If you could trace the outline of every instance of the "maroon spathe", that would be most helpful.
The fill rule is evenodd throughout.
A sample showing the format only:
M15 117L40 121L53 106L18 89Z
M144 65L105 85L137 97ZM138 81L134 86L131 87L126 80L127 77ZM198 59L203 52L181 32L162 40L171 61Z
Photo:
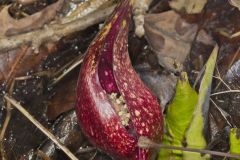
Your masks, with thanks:
M143 83L133 68L130 61L128 53L128 33L129 23L131 19L132 5L129 0L123 0L120 5L118 5L114 12L95 39L88 48L84 61L81 68L78 82L77 95L77 101L76 110L80 125L83 131L92 143L111 156L117 159L133 159L142 160L149 159L151 155L150 150L141 149L137 147L138 136L145 136L157 142L161 140L163 133L163 117L157 99ZM128 127L122 125L119 115L117 114L108 96L113 93L120 95L124 98L131 116Z

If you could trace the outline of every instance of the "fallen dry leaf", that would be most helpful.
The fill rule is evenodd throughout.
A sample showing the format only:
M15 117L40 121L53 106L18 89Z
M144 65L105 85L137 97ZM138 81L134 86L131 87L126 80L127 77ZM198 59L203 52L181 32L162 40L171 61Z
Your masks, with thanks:
M224 56L220 61L219 59L219 69L220 75L224 75L226 76L231 75L232 69L234 69L234 67L233 67L236 62L237 65L237 61L239 63L238 61L240 60L240 48L238 48L234 50L225 55Z
M176 76L169 74L160 74L151 70L145 70L141 71L140 69L137 69L138 73L143 81L152 91L158 98L160 101L162 111L165 110L166 105L168 104L173 97L174 96L177 79Z
M76 76L69 80L62 83L58 86L55 94L51 100L50 104L48 105L47 114L48 119L53 120L58 116L63 113L70 110L70 109L74 108L76 99L76 86L78 77Z
M178 10L176 11L180 11L183 10L187 12L185 13L192 14L196 14L201 12L207 2L207 0L173 0L169 2L169 3L171 7L172 8Z
M240 0L229 0L229 3L233 6L238 8L239 10L240 8Z
M16 34L30 31L36 29L40 28L45 24L52 20L56 15L57 13L61 8L64 2L64 0L58 0L57 2L50 5L45 8L39 12L38 12L34 14L18 20L13 18L9 13L8 10L10 6L7 6L1 10L0 15L0 37L3 36L8 36Z
M176 12L172 11L168 11L163 13L157 14L147 14L145 17L145 25L144 25L146 33L146 37L149 43L149 44L157 55L159 64L169 70L174 71L181 71L183 68L183 64L186 58L190 51L191 44L197 32L197 28L198 28L196 24L190 24L181 18Z
M67 23L73 21L77 19L85 16L99 9L103 9L107 7L108 6L112 5L114 1L112 0L87 0L89 1L84 1L80 3L72 2L70 1L65 3L63 7L63 10L68 10L66 16L61 22L63 23Z
M238 89L239 91L240 87L240 80L239 82L240 76L240 57L237 62L236 60L235 64L234 62L233 64L229 69L226 74L226 77L224 77L228 80L228 84L229 82L231 86L235 88L233 89Z
M30 48L32 47L24 46L23 47L13 50L9 51L5 53L0 53L0 82L6 81L5 82L7 87L8 86L10 85L14 77L22 76L26 74L29 71L36 72L41 70L41 68L40 64L46 59L48 55L54 53L57 49L55 44L50 43L45 45L46 46L41 48L39 54L34 54L32 49Z
M85 140L86 141L78 125L77 118L74 110L70 110L72 111L66 113L62 116L58 118L52 126L53 126L52 129L54 131L54 135L58 138L61 143L68 147L71 151L75 153L79 148L84 148L83 144ZM66 159L65 155L59 154L59 150L56 146L51 140L47 139L46 140L42 145L40 145L39 149L45 153L49 159L53 160ZM80 156L79 159L82 159ZM31 160L31 158L28 159Z
M28 49L28 46L22 46L24 47L19 48L21 49L15 50L17 52L17 56L14 59L9 67L9 68L8 72L5 72L4 74L4 70L1 71L2 75L2 78L5 79L7 84L11 83L10 82L13 78L13 77L16 73L18 69L18 64L20 64L21 63L23 58L26 54ZM10 62L12 57L11 58L11 53L7 55L9 57L5 58L4 59L3 54L2 56L1 54L2 58L0 58L6 62ZM8 64L7 65L10 63L1 63L2 67L0 68L8 68L4 65Z
M205 30L202 29L198 31L198 36L197 34L196 41L199 42L200 42L206 45L210 45L214 46L215 42L216 43L210 35L208 34L207 33Z

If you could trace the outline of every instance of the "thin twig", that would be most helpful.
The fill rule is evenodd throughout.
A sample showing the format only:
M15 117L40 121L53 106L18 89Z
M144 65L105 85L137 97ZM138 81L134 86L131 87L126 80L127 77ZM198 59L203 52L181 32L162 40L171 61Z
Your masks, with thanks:
M235 90L231 89L231 87L222 79L219 71L218 66L216 66L216 69L218 76L213 76L213 78L215 78L219 80L221 82L228 88L228 90L219 92L213 93L210 95L213 96L222 94L231 93L240 93L240 90ZM219 87L221 83L218 83L218 84L215 89L215 90ZM239 52L239 50L240 48L239 48L237 52ZM231 63L233 63L232 61Z
M94 154L89 160L94 160L94 159L96 156L98 152L97 149Z
M76 60L77 59L79 58L78 57L75 59L74 59L69 62L68 62L65 64L60 68L54 72L54 73L50 76L54 79L60 75L68 68L72 65L73 65Z
M214 96L222 94L231 93L240 93L240 90L226 90L228 91L224 91L213 93L212 92L211 96Z
M159 150L160 149L177 150L192 152L200 153L203 154L207 154L212 155L225 157L234 158L240 159L240 154L234 154L221 152L208 150L203 149L189 148L184 147L172 146L162 144L158 144L145 137L140 137L138 142L138 146L142 148L154 148Z
M221 83L221 82L230 90L232 89L228 86L230 85L227 85L227 83L223 81L225 80L223 80L218 68L218 65L216 65L216 69L218 76L217 74L216 78L221 81L219 82L218 83L214 89L215 90L217 90L219 87ZM213 78L215 78L214 76Z
M77 8L76 9L69 13L68 12L68 16L62 19L61 22L62 23L67 23L72 21L81 17L83 17L97 10L98 9L99 9L104 6L106 7L113 4L113 0L87 0L82 3L78 4Z
M240 31L234 32L236 33L231 34L221 29L218 29L218 32L222 35L230 39L238 38L240 35Z
M1 152L2 160L6 160L6 156L3 143L5 134L9 123L11 118L11 108L7 107L6 110L6 118L5 118L3 126L1 130L0 139L0 148Z
M6 160L6 156L3 143L6 131L8 127L9 123L11 119L12 113L12 107L11 103L7 102L6 105L6 117L4 121L3 126L0 131L0 148L1 152L2 160ZM14 89L15 83L15 79L14 79L11 84L9 91L8 90L9 95L12 95Z
M240 47L239 46L236 52L235 52L233 57L231 61L227 67L228 68L230 68L236 59L240 51ZM225 83L227 82L223 82L225 81L221 78L221 75L218 68L218 64L216 67L217 75L218 73L218 79L230 90L231 90L230 87ZM215 90L217 90L221 83L220 82L216 85Z
M230 34L230 39L236 38L240 36L240 32L239 31L235 33L231 35Z
M4 137L10 121L11 119L12 113L11 115L12 111L11 113L12 109L12 106L10 102L8 100L6 103L6 114L4 122L2 128L0 130L0 150L2 158L2 160L6 160L6 157L4 148L3 143ZM39 72L28 76L17 77L12 80L8 93L11 97L12 96L14 88L16 81L20 81L27 80L33 78L35 77L33 76L48 76L50 71L41 71L43 72Z
M215 88L214 90L217 90L219 87L221 83L222 82L230 91L231 88L225 83L227 82L223 82L225 81L221 78L221 75L218 68L218 65L216 65L216 69L217 75L216 77L221 81L219 82L218 83Z
M239 46L233 57L230 63L229 63L227 68L230 68L233 64L238 56L238 55L240 51L240 47Z
M230 86L219 76L213 76L213 78L217 79L221 82L230 90L231 90ZM219 86L215 86L217 87L213 90L217 90ZM219 84L221 84L220 82Z
M6 87L8 90L10 83L11 85L14 78L14 76L18 69L17 66L21 63L22 63L23 58L27 53L27 49L28 51L29 46L25 45L26 46L22 46L20 51L19 52L17 57L13 64L12 63L11 68L6 78Z
M5 95L4 98L8 101L16 108L29 120L40 130L56 144L71 160L78 160L78 158L67 148L62 144L59 141L54 135L50 132L40 123L31 115L30 114L26 109L19 104L16 100L12 98L7 95Z
M82 55L78 58L77 58L76 62L75 62L67 68L65 69L64 70L60 75L55 78L52 79L54 80L50 83L49 87L51 87L58 83L58 82L62 79L70 72L78 66L83 62L84 55Z
M77 31L83 30L90 26L100 22L104 20L107 16L109 16L115 7L115 5L111 5L113 6L107 8L96 11L84 17L78 19L74 21L68 23L62 24L56 23L58 24L52 24L44 28L21 34L7 37L1 37L0 40L0 49L1 51L5 51L16 48L23 44L31 44L33 48L34 49L38 49L38 47L43 43L41 42L52 41L56 41L60 39L60 38L68 35ZM0 53L4 53L5 52L0 52Z
M80 154L94 151L97 149L94 147L88 147L86 148L79 148L77 152L75 153L79 154L82 153Z
M17 81L21 81L31 79L36 77L40 77L45 76L50 77L51 73L52 74L51 70L46 70L48 71L43 71L31 74L32 75L17 77L14 79Z
M216 104L212 98L210 98L210 100L221 114L226 121L230 127L234 127L233 126L228 120L226 116L226 115L229 116L230 116L227 112L223 110Z
M202 77L205 71L206 67L205 64L202 69L199 71L193 86L193 88L196 88L196 86Z

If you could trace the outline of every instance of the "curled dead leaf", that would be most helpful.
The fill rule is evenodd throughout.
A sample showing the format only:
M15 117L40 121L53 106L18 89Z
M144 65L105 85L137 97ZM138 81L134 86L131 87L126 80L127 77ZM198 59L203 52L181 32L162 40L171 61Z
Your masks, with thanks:
M64 2L64 0L58 0L57 2L52 4L48 6L42 10L41 11L29 16L18 20L13 18L9 13L8 10L10 6L7 6L1 10L0 15L0 37L3 36L8 36L20 33L26 32L43 27L43 25L47 23L53 19L57 13L61 8Z
M239 10L240 8L240 0L229 0L229 3L233 6L238 8Z
M207 2L207 0L171 0L173 1L169 1L171 2L169 3L172 8L177 10L178 11L184 10L189 14L196 14L201 12Z
M38 54L33 54L33 50L28 46L23 46L20 48L13 50L8 51L4 54L0 54L0 80L1 84L4 80L7 87L8 86L9 86L15 77L21 76L25 75L28 71L32 71L36 72L41 71L41 66L39 66L47 57L49 55L55 53L56 49L56 44L49 43L40 49L40 53Z
M181 71L183 68L183 64L186 58L190 51L192 41L193 41L196 34L198 26L196 24L192 24L188 23L183 19L177 13L173 11L168 11L158 14L149 14L145 15L145 26L144 24L146 34L145 34L149 44L157 55L159 64L169 70L174 71Z

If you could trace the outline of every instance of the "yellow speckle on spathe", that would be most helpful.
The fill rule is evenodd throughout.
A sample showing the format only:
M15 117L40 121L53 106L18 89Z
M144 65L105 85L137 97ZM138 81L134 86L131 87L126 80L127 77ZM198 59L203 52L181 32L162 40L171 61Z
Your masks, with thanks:
M132 99L136 98L136 95L132 93L130 93L130 98L134 98Z
M136 111L134 112L137 117L140 116L140 112L138 110L134 110Z
M109 32L112 26L112 25L110 22L109 24L105 25L101 32L99 36L99 41L101 41Z
M118 18L119 14L117 12L112 19L112 21L116 20Z
M125 81L123 84L124 89L127 90L128 85Z
M108 77L108 72L107 71L104 72L106 77L107 75Z
M123 20L122 24L122 28L125 28L126 26L126 20Z

